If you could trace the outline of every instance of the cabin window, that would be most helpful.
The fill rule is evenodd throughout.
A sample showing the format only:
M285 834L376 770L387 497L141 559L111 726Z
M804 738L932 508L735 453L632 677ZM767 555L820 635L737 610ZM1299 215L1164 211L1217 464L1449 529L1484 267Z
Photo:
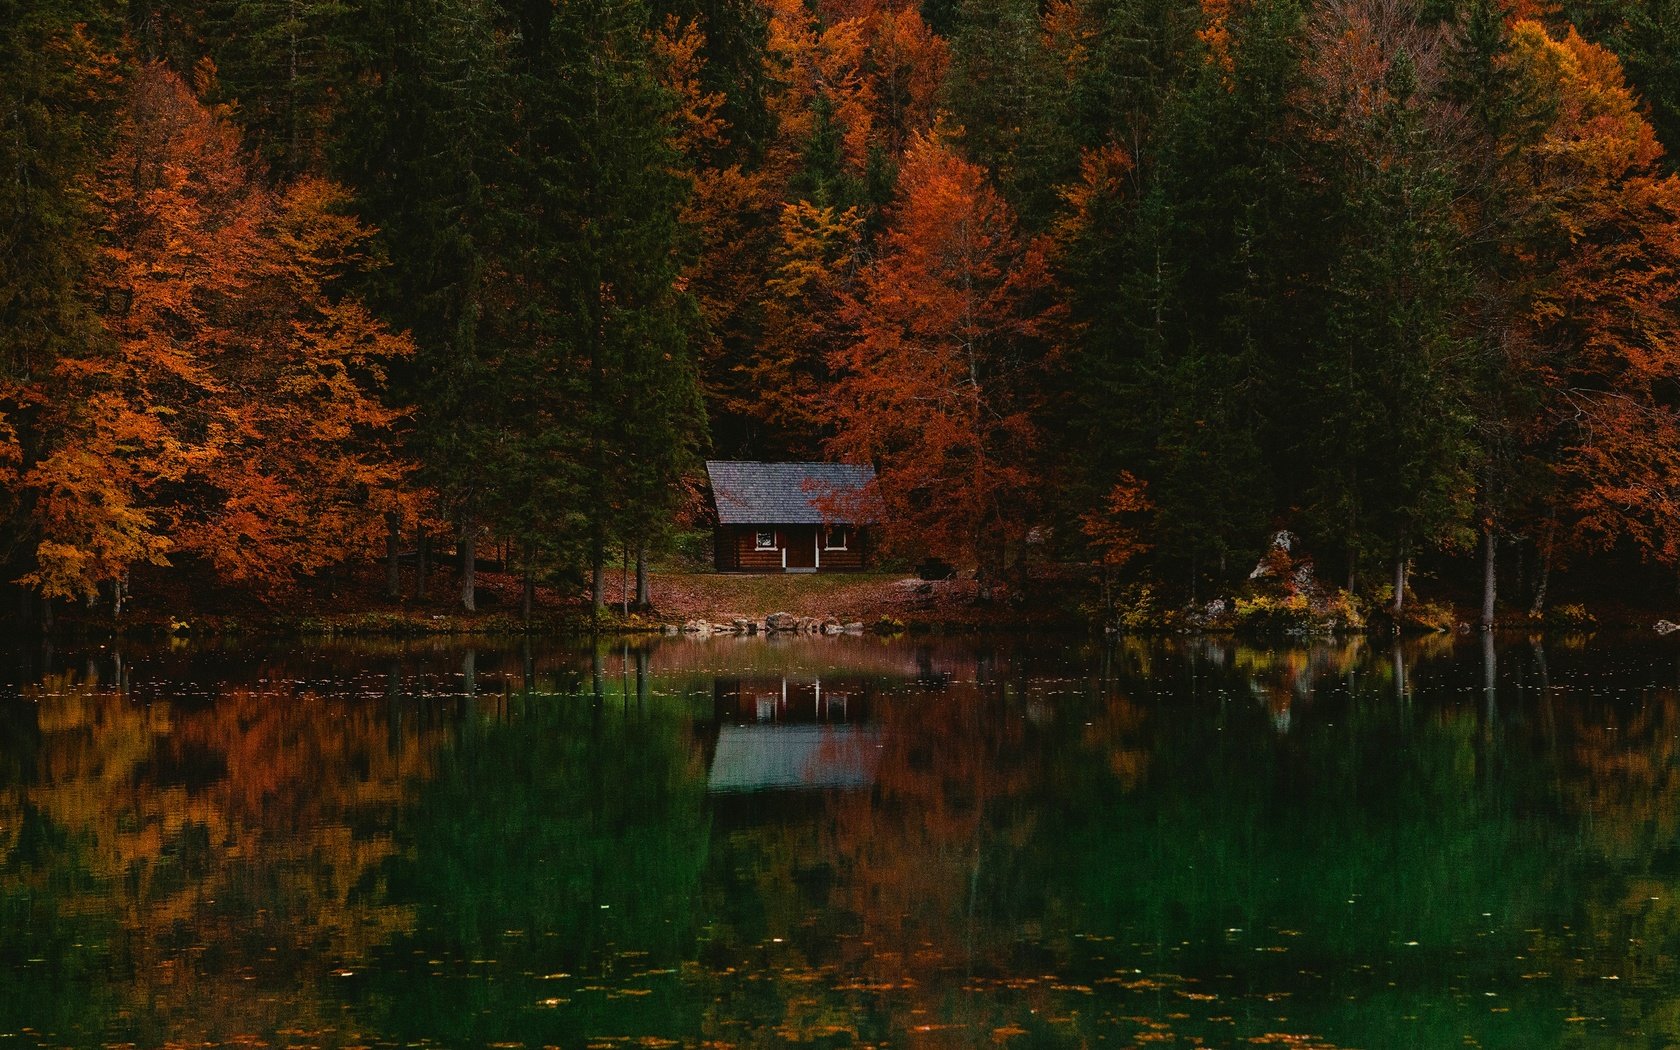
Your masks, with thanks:
M846 526L827 526L824 535L824 549L834 551L844 551L849 549L850 529Z
M774 531L756 531L756 545L755 549L760 551L773 550L777 550L776 539L776 535Z

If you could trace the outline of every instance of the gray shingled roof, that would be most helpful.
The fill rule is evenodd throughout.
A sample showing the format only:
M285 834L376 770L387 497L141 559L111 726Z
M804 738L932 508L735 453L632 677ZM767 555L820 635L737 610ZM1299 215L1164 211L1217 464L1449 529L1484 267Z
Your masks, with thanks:
M826 499L846 499L875 480L874 470L866 465L827 463L729 461L708 461L706 465L720 524L810 524L835 523L834 515L825 516L818 502Z

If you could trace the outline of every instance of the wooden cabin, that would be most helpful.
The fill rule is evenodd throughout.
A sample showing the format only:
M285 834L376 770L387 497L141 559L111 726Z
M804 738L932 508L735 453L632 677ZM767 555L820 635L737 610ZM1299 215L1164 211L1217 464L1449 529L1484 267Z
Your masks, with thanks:
M715 515L715 564L718 571L750 573L856 571L869 567L869 522L864 509L867 492L875 479L873 468L863 465L828 463L787 463L740 461L707 461Z

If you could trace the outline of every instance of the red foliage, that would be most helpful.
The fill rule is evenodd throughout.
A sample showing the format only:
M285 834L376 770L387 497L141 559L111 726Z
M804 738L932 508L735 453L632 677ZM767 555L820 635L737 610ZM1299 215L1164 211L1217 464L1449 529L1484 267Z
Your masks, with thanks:
M856 338L832 356L838 384L825 401L837 431L830 450L843 458L875 462L892 542L979 562L985 577L998 571L1008 544L1022 542L1033 520L1040 487L1033 457L1040 440L1034 414L1039 378L1052 352L1050 275L1041 246L1021 241L1013 214L979 169L933 136L918 136L904 160L897 205L876 260L860 277L857 293L844 298L844 314Z
M55 407L62 439L24 479L37 496L41 539L36 570L24 579L48 596L89 596L137 562L162 563L167 550L204 558L226 579L277 589L373 543L384 511L396 507L405 470L390 446L399 415L375 399L387 362L410 351L407 339L389 332L356 300L333 291L334 279L362 263L358 248L370 232L345 214L346 196L332 184L308 178L277 194L250 176L235 129L199 102L177 75L155 64L135 73L118 147L100 175L105 241L91 280L110 346L59 365L66 398Z

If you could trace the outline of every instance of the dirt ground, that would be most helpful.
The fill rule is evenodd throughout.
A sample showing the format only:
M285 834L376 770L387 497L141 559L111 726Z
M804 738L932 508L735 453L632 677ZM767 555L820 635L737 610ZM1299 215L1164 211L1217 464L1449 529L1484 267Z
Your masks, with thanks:
M454 571L441 565L429 576L426 601L416 600L413 566L404 566L400 600L385 597L383 567L371 564L284 595L260 595L216 585L210 577L197 578L189 572L135 573L129 605L119 623L104 608L60 607L60 619L99 629L177 631L186 623L194 631L247 630L389 632L521 629L519 576L489 567L477 574L477 613L462 613ZM698 619L726 622L739 617L759 620L776 612L874 624L886 617L907 625L1014 628L1070 623L1078 620L1078 602L1069 597L1084 581L1050 571L1034 579L1026 596L1013 601L1005 589L992 602L980 603L974 580L925 581L904 573L861 573L748 575L666 568L651 573L652 609L630 623L646 627ZM538 587L534 620L539 629L573 629L590 623L588 595L583 588ZM634 598L633 583L616 567L606 573L604 594L616 614L624 597Z

